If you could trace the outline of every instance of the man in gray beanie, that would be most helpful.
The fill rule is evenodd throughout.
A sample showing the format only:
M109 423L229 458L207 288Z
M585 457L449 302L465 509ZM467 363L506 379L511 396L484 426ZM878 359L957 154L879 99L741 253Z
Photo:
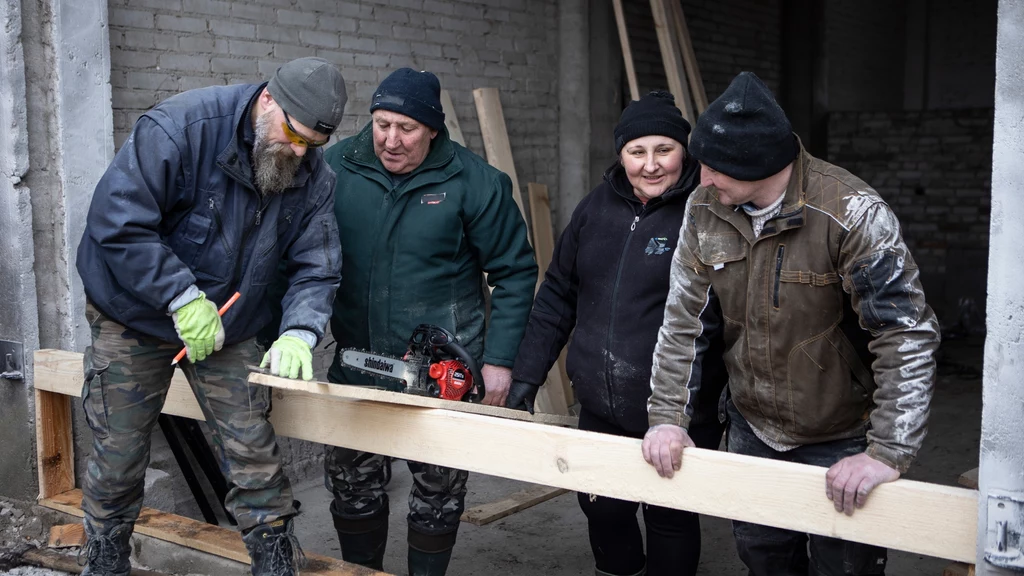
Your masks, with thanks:
M925 436L935 377L935 354L940 338L936 317L925 301L916 264L902 238L898 220L880 196L864 182L843 169L811 156L802 146L769 89L752 73L742 72L699 118L690 140L690 153L701 163L701 185L690 195L673 264L669 296L654 358L648 414L649 428L642 445L643 457L667 478L680 468L683 448L694 445L688 434L709 341L724 334L729 395L726 403L728 451L735 453L827 467L825 491L838 515L863 506L876 485L895 480L909 468ZM737 521L733 531L741 558L754 576L883 574L887 555L883 548Z
M402 68L389 75L376 90L370 103L371 120L360 133L329 149L325 158L337 174L336 203L345 273L337 296L330 328L339 352L327 373L330 382L402 389L394 379L375 379L346 367L341 360L341 349L358 348L401 357L416 326L430 323L450 331L481 366L486 393L482 403L503 406L511 381L511 370L528 318L538 275L524 219L513 199L511 178L449 138L440 101L440 82L433 73ZM342 447L326 447L326 485L335 494L330 509L338 533L343 560L381 570L388 536L389 498L385 488L391 473L389 457ZM445 574L457 536L466 493L467 472L431 464L408 461L413 478L408 517L408 573L412 576L440 576ZM492 289L489 322L485 327L485 296L480 278L485 271Z
M303 58L282 65L268 83L201 88L173 96L144 113L96 187L76 261L87 297L87 318L93 338L84 359L83 407L95 439L83 480L83 508L88 539L86 575L129 575L130 537L141 507L151 434L174 372L173 358L184 345L188 356L179 364L204 411L232 487L224 503L238 523L251 556L253 574L291 575L301 554L294 543L291 518L296 514L289 481L283 474L274 431L267 419L270 405L266 388L248 386L246 364L259 364L262 354L253 336L272 319L263 299L269 281L283 258L288 260L286 293L276 340L262 359L274 375L311 379L311 350L323 336L340 279L340 249L333 209L335 179L320 150L340 122L346 100L344 81L337 68L323 59ZM242 296L221 318L217 309L237 292Z

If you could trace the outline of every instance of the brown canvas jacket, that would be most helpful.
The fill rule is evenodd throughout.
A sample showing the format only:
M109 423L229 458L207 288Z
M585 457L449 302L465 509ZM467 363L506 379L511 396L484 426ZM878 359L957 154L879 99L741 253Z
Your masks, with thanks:
M691 196L674 258L665 317L655 352L648 409L650 426L667 423L687 427L693 410L688 401L700 383L701 357L711 331L724 330L730 397L743 416L759 431L780 443L804 445L868 434L868 454L904 472L918 451L925 435L936 370L934 355L940 340L938 323L924 296L917 267L902 238L897 218L876 192L849 172L811 156L801 147L779 216L766 224L760 237L754 238L749 218L741 209L720 205L715 188L698 187ZM720 301L723 318L714 317L712 300Z

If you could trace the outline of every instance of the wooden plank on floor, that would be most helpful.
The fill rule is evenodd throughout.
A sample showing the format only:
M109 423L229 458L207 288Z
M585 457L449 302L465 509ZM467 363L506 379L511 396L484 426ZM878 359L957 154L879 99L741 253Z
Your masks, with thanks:
M525 220L525 211L520 188L515 168L498 89L494 88L479 88L473 90L487 161L490 165L507 174L512 181L513 197Z
M51 526L48 542L48 547L55 548L82 547L86 541L86 536L83 524L80 522L77 523Z
M264 377L274 389L271 422L280 435L550 486L823 535L965 562L976 559L978 491L901 479L876 488L863 508L848 516L837 512L824 496L825 468L687 447L681 470L671 479L661 478L641 457L640 440L534 423L438 409L373 402L363 402L296 390L284 378ZM80 393L80 383L53 375L46 367L47 354L36 354L35 387L73 396ZM189 388L173 382L164 411L178 410L193 418L203 418Z
M613 0L613 5L618 31L621 49L622 50L626 74L632 100L638 100L640 97L637 79L628 33L628 29L621 0Z
M942 573L942 576L975 576L975 565L971 564L966 564L957 562L946 566Z
M675 104L681 111L684 117L691 125L695 124L695 117L692 110L691 98L688 87L683 80L684 73L678 46L677 37L674 31L674 24L669 15L670 10L667 6L666 0L650 0L658 40L669 90L675 98Z
M445 119L444 123L448 130L450 139L459 144L465 146L465 141L449 92L446 90L441 90L440 97L443 111L445 115Z
M461 521L481 526L506 517L554 498L568 492L566 489L535 485L512 494L507 498L494 502L473 507L466 510L461 517Z
M134 532L249 565L249 556L238 532L184 517L144 507L135 525ZM307 553L308 566L301 573L340 576L368 576L385 574L360 566L348 564L333 558ZM85 516L80 507L82 495L80 490L76 489L39 501L42 506L79 517Z
M75 487L74 472L74 447L72 421L71 399L67 395L57 394L36 388L34 393L35 399L35 424L37 459L37 472L40 498L44 498L67 491ZM80 396L83 379L82 357L80 353L73 361L71 381L79 390Z

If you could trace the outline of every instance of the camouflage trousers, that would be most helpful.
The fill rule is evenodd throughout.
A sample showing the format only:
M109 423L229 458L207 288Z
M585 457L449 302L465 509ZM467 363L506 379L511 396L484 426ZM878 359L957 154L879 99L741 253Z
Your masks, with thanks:
M124 327L99 312L89 303L86 310L92 341L85 354L82 400L86 418L94 437L84 477L82 509L95 534L104 534L118 524L135 521L141 510L146 469L150 459L151 434L167 395L174 369L171 362L183 344L165 342ZM273 429L267 419L270 409L270 395L265 387L248 385L246 364L259 364L260 351L253 339L226 347L195 365L186 359L179 363L211 429L222 472L232 485L224 503L243 530L295 514L290 483L281 470L280 455Z
M385 488L390 476L391 457L339 447L327 446L325 457L325 484L335 497L331 507L332 513L346 520L361 520L388 513L389 501ZM414 480L409 497L409 509L408 520L410 529L426 536L454 535L458 528L465 507L466 483L469 475L467 471L412 461L407 461ZM410 533L410 540L416 536Z

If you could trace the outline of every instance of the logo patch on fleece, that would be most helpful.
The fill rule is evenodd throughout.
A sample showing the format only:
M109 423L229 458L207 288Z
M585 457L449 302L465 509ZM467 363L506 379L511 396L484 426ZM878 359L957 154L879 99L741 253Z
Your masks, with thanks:
M667 245L668 239L665 237L652 237L649 242L645 250L646 255L660 255L670 251L670 247Z

